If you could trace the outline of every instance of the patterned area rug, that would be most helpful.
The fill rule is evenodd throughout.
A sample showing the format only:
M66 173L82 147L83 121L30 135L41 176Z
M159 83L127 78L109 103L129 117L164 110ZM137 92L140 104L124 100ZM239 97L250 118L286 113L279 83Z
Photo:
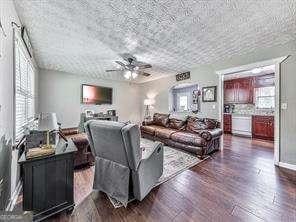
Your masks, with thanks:
M165 182L186 170L187 169L196 165L206 159L207 159L207 157L202 160L200 159L196 156L168 146L164 146L164 163L163 174L159 179L155 186L157 186ZM145 155L149 154L153 146L153 141L146 139L141 139L141 148L143 149L143 153L142 154L144 158L146 156ZM110 200L112 204L115 208L118 208L123 206L120 202L116 200L111 197L109 197Z

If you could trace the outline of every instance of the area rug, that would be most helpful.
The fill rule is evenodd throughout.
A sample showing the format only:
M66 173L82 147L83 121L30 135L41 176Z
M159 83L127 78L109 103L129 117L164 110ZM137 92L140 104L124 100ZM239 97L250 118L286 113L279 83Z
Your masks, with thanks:
M168 146L164 146L164 164L163 173L154 187L159 185L165 182L186 170L198 164L208 158L209 157L207 157L202 160L200 159L196 156L188 153ZM142 152L143 157L144 157L150 153L154 142L150 140L146 139L141 139L141 147L143 150L143 154ZM111 197L109 197L109 199L114 207L118 208L123 206L120 202Z

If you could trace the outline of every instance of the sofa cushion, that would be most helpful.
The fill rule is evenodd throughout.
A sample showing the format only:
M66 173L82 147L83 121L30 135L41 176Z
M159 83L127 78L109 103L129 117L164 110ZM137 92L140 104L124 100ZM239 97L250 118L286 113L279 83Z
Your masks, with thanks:
M170 128L179 130L180 129L184 126L186 122L188 117L186 114L186 116L182 115L172 114L169 116L169 120L168 127Z
M158 137L166 139L170 139L171 134L175 133L176 131L177 133L177 130L163 127L164 128L156 128L155 132L155 136Z
M183 143L195 146L205 146L206 144L206 143L205 139L204 139L198 135L198 134L186 131L180 131L175 133L174 132L171 136L171 139L177 142Z
M204 120L203 118L194 117L190 116L189 118L188 116L187 122L186 131L194 132L198 133L200 130L204 130L207 129L207 125Z
M166 127L168 123L169 119L169 114L167 114L155 113L153 116L153 121L154 125L162 126Z
M152 135L156 135L155 134L156 129L164 129L166 128L161 126L155 125L144 125L140 126L141 131L148 134Z

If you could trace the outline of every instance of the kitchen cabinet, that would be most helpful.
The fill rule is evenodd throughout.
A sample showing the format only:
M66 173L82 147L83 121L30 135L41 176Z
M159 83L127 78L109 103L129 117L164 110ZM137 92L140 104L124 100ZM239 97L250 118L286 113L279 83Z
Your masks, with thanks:
M242 78L224 81L224 104L235 103L248 104L252 104L253 102L253 79L252 77L248 77L246 78Z
M252 134L253 138L257 138L270 140L274 140L274 117L272 116L265 116L256 115L252 116Z
M224 114L223 119L223 129L224 133L231 133L232 131L232 115L230 114Z
M268 74L266 75L256 76L255 79L254 83L254 87L258 88L259 87L274 86L275 84L275 75L273 74Z

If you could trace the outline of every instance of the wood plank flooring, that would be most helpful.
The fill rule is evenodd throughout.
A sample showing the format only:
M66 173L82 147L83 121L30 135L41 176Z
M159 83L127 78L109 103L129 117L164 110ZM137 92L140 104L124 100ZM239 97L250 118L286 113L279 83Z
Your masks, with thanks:
M224 135L224 149L212 155L209 159L155 188L142 202L134 201L125 208L114 209L104 194L93 192L90 196L93 178L93 168L84 169L75 172L75 201L77 205L72 215L63 213L48 220L57 222L68 221L82 222L93 221L171 221L177 222L182 221L225 221L229 222L236 221L296 221L296 172L273 166L273 143L268 142Z

